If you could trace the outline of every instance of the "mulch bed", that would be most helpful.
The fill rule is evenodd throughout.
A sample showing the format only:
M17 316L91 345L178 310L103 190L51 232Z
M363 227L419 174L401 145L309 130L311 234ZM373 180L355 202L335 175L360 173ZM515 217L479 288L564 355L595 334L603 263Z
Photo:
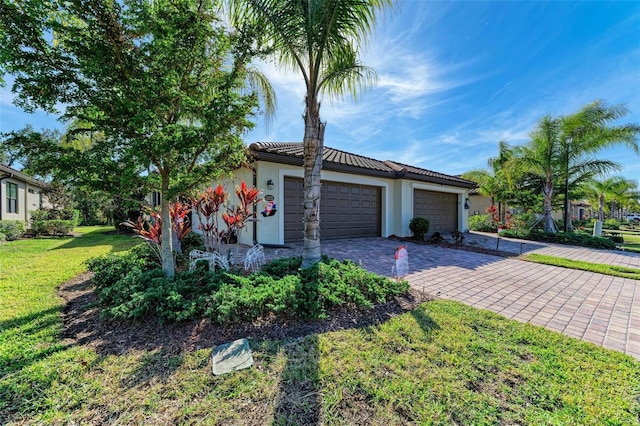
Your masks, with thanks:
M346 308L331 312L327 320L304 320L271 318L263 319L250 323L235 324L230 326L219 326L206 319L190 321L174 324L159 324L155 321L141 322L124 322L102 317L100 308L93 306L97 300L91 281L92 273L84 273L61 285L58 290L58 295L66 301L62 316L64 325L63 334L64 343L84 345L95 349L97 353L119 355L131 350L148 350L161 349L173 353L198 350L241 338L274 340L278 339L295 338L318 333L370 326L382 323L393 317L414 309L421 303L435 298L412 288L407 294L368 310L361 310Z

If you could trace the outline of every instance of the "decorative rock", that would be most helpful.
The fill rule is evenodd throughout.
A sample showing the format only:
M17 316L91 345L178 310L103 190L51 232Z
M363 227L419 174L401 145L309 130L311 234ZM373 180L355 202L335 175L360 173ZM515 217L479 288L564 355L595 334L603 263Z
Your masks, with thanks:
M254 362L249 344L247 339L239 339L237 340L216 346L213 350L212 358L213 362L212 371L214 375L220 375L250 367L252 366Z

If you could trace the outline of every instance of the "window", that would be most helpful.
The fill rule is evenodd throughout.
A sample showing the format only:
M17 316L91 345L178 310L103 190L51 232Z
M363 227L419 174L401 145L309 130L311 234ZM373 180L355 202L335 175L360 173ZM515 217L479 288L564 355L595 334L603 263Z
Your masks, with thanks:
M7 182L6 191L7 189L7 213L18 213L18 188L16 183Z

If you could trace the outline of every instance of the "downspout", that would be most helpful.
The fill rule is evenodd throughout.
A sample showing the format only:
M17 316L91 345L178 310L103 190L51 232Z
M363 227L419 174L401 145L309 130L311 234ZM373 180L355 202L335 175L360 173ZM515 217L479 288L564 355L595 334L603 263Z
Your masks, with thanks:
M2 185L1 185L3 180L9 178L13 178L15 174L11 173L10 174L0 177L0 196L1 198L2 192ZM1 208L2 204L2 199L0 198L0 220L2 220L2 211L3 209Z
M257 214L258 212L257 203L253 203L253 213L254 217L253 226L253 244L254 246L258 244L257 239ZM253 177L253 183L252 183L254 188L257 188L257 171L255 167L251 166L252 173Z

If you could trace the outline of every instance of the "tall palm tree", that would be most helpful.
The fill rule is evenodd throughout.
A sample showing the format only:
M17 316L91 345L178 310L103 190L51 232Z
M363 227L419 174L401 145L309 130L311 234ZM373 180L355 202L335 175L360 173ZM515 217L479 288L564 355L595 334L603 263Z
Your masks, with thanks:
M540 119L531 135L531 140L529 144L515 148L515 163L524 170L533 175L540 178L544 183L542 191L543 195L543 225L545 233L555 233L557 230L552 217L554 189L554 183L557 179L557 165L561 157L561 153L559 148L560 128L560 121L549 116L545 116Z
M303 266L307 267L320 261L320 224L319 211L321 191L321 173L325 126L320 117L320 95L339 96L349 93L355 98L361 89L375 81L376 74L374 70L361 64L358 58L358 47L372 29L378 11L391 5L392 0L229 0L232 23L237 26L250 22L262 30L262 39L275 53L280 64L285 67L301 73L306 86L304 122L305 126L303 143L304 151L304 233Z
M579 109L577 113L560 118L561 126L560 147L562 151L563 163L561 164L564 181L564 221L565 231L570 230L571 225L569 187L573 174L577 172L573 163L580 163L585 156L593 155L605 148L615 145L625 145L637 153L639 152L638 137L640 133L640 125L634 124L612 125L618 120L629 113L628 107L621 104L611 106L599 99Z
M554 234L557 230L552 218L553 202L556 188L565 174L566 160L566 152L563 137L563 118L554 118L550 116L546 116L540 119L532 134L530 143L515 150L514 163L524 171L538 177L544 182L542 191L544 203L543 224L545 232ZM576 154L571 157L567 171L569 178L568 183L569 187L578 185L588 178L621 168L617 163L607 160L601 160L590 158L584 155L580 156Z

